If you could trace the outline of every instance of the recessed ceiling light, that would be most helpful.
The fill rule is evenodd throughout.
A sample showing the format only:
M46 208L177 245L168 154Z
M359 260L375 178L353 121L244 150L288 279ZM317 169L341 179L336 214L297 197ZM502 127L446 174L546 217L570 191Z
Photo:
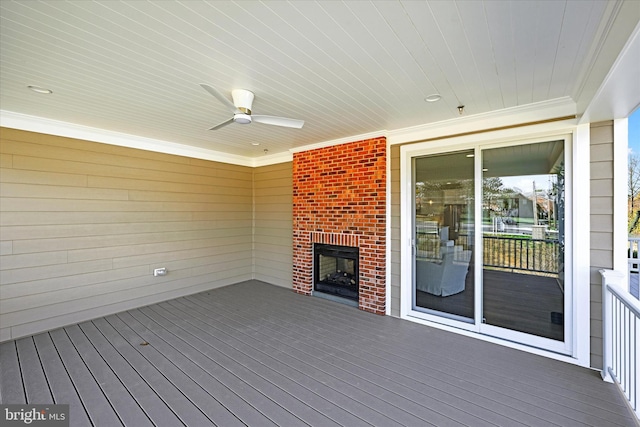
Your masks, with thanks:
M33 85L29 85L26 87L31 90L38 93L45 94L52 94L53 92L52 90Z
M436 102L440 100L441 99L441 95L439 94L430 94L432 95L428 95L425 99L426 102Z
M254 142L250 144L254 146L258 146L261 144L258 142Z

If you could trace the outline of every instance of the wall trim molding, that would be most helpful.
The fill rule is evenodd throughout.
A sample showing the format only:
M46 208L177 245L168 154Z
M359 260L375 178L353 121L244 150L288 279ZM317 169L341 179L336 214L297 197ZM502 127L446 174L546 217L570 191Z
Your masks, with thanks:
M573 119L577 118L576 103L568 96L547 101L528 104L523 106L512 107L468 116L464 116L439 122L416 126L397 130L389 131L387 137L391 145L449 138L457 136L511 128L532 124L536 124L559 120Z
M378 138L387 136L388 131L384 130L379 130L377 131L336 139L307 145L290 149L289 152L294 153L302 152L337 145Z
M186 145L167 141L149 138L91 127L8 111L0 109L0 126L10 128L46 134L114 145L162 153L234 164L244 166L254 166L251 158Z

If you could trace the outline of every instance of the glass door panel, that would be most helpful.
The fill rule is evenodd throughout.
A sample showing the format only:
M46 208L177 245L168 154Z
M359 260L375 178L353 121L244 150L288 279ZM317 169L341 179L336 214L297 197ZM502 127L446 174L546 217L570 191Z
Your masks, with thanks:
M558 341L564 341L565 336L564 319L565 315L564 232L565 200L564 183L564 140L538 143L483 150L482 155L482 308L482 320L484 324Z
M413 158L415 214L413 219L414 267L413 309L471 323L474 321L474 276L473 259L474 237L474 160L473 150Z

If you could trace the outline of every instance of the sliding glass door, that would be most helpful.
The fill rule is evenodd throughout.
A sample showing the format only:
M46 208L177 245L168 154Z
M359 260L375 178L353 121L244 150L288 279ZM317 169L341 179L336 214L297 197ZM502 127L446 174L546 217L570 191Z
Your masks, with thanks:
M472 148L453 152L442 152L412 157L412 261L412 311L427 319L537 347L566 353L571 289L565 273L565 139L537 142Z
M465 322L473 323L474 311L473 249L474 245L474 158L473 150L428 156L414 159L415 179L414 183L415 195L414 237L415 245L415 282L414 305L416 309L429 313L435 313Z
M542 338L564 342L565 294L564 254L565 240L564 141L560 140L482 150L482 244L483 248L482 291L483 323L489 325Z

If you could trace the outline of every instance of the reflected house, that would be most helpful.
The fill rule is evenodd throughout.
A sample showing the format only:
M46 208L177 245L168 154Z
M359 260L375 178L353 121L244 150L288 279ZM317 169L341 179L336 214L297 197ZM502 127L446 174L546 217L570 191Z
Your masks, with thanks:
M531 220L534 215L533 202L532 198L525 195L519 192L509 192L508 190L499 197L489 202L483 209L483 213L487 222L495 223L496 231L507 231L509 226L516 226L512 231L519 231L518 227L521 223L520 218L529 219L525 223L531 224Z

